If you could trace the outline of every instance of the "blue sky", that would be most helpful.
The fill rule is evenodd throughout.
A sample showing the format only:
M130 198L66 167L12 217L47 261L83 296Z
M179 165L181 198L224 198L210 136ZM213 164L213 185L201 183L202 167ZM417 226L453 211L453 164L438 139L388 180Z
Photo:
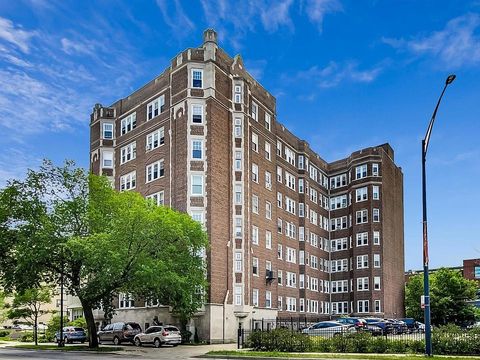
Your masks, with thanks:
M37 167L43 157L59 162L66 158L76 160L79 165L88 167L89 115L95 102L109 104L127 95L163 71L173 57L183 49L200 45L203 29L213 26L219 33L221 46L232 55L240 52L248 69L277 99L277 117L328 161L339 159L360 148L389 142L395 150L396 162L404 171L406 269L422 267L421 236L421 209L420 142L448 73L457 73L457 79L448 89L432 135L427 162L428 182L429 228L431 266L458 266L464 258L480 257L480 193L478 183L480 176L480 85L480 1L340 0L284 0L112 1L17 0L0 1L0 186L9 178L22 177L28 167Z

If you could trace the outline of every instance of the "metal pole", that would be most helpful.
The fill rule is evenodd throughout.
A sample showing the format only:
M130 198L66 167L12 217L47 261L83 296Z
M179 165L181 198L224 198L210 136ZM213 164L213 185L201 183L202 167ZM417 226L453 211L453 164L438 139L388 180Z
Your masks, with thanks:
M63 326L64 322L63 313L63 304L64 298L63 300L64 288L64 279L63 274L64 270L63 259L63 247L61 250L61 262L60 290L61 294L60 295L60 329L59 334L60 332L60 337L58 345L59 347L63 347L65 346L63 333Z
M425 353L428 357L432 355L431 331L430 306L429 274L428 240L427 227L426 189L426 174L425 165L426 159L425 144L425 140L422 140L422 193L423 215L423 251L424 273L424 311L425 333Z
M428 243L427 220L426 189L426 156L430 138L437 112L443 96L446 90L447 86L455 80L456 76L452 74L446 80L445 85L439 98L428 126L425 137L422 141L422 194L423 216L423 253L424 275L424 310L425 332L425 355L432 356L431 324L431 317L429 279L429 266Z

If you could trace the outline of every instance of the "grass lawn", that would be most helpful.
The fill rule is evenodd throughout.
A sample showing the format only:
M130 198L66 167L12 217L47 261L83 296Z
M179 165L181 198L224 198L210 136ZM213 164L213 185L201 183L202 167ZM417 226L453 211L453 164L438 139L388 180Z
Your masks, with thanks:
M371 360L387 359L410 360L418 360L425 359L425 355L397 354L337 354L317 353L319 354L311 353L293 353L271 352L249 351L211 351L206 354L206 356L212 356L240 357L283 358L292 358L335 359L352 359ZM427 359L458 360L480 360L480 357L476 356L434 356Z
M61 347L61 348L56 345L42 344L37 345L29 344L20 344L12 347L17 348L37 350L46 350L69 351L82 351L103 352L107 352L120 351L124 349L121 347L108 347L104 346L94 349L88 348L88 346L84 346L78 345Z

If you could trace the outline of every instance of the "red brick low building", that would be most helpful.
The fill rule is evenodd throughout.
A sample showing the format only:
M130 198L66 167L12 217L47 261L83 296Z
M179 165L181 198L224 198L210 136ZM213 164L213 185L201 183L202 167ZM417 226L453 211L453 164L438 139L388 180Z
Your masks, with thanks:
M137 191L160 204L188 213L205 226L211 244L205 253L209 286L206 303L192 322L201 338L214 342L234 339L239 323L250 324L250 319L307 316L328 318L342 314L402 317L404 309L403 174L395 164L393 149L387 144L362 149L341 160L328 163L310 148L308 143L294 135L277 120L276 99L249 74L240 56L231 57L218 47L216 32L207 29L202 45L179 53L163 73L137 91L107 107L97 104L91 116L91 170L110 177L116 189ZM166 307L147 306L120 294L116 319L135 320L145 324L156 315L165 322L174 322Z

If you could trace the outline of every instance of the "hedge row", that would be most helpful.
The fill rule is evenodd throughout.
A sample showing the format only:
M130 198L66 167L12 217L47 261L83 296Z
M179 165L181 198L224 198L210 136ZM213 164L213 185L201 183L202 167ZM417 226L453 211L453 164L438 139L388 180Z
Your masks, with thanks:
M395 339L383 337L374 337L367 333L357 333L349 335L328 338L320 337L314 337L296 332L286 329L276 329L268 332L257 331L253 331L245 343L246 347L259 351L300 352L365 353L423 353L425 348L424 340L402 339ZM435 354L456 355L480 355L480 335L473 332L469 333L455 333L439 332L432 335L432 343Z

